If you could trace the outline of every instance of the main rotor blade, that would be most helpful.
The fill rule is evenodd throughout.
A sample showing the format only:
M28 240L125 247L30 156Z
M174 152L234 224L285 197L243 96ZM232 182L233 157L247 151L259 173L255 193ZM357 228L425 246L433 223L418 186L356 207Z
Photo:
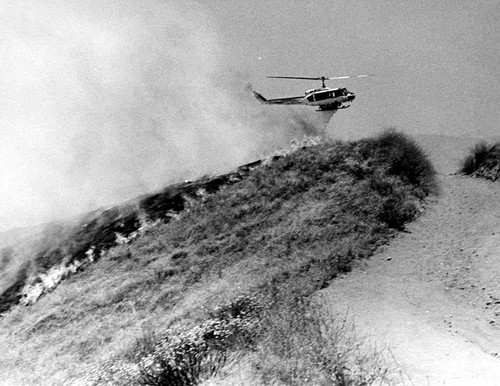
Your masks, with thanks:
M359 78L364 77L375 76L372 74L361 74L363 75L345 76L327 77L326 77L322 79L329 80L343 79L354 78ZM321 79L320 77L319 79Z
M360 74L362 75L345 76L325 77L326 76L318 77L304 77L284 76L267 76L267 78L273 78L290 79L294 79L315 80L337 80L342 79L357 78L373 76L375 75L371 74Z
M267 78L273 78L290 79L297 79L314 80L320 80L323 78L319 77L302 77L284 76L267 76Z

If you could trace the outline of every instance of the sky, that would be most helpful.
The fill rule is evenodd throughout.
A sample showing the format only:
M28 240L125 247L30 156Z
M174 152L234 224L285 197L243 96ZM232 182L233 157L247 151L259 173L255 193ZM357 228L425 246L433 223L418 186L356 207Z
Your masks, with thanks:
M358 96L351 108L335 115L329 127L331 133L376 130L388 126L415 133L428 133L461 136L491 136L500 134L500 2L493 0L475 2L460 0L422 0L410 1L388 0L347 0L287 1L275 2L258 0L229 2L222 1L208 2L224 38L227 49L225 53L228 67L238 68L251 79L255 89L270 97L295 96L319 84L313 82L266 79L264 75L307 76L330 76L372 73L377 77L354 79L327 83L333 87L346 87Z
M410 1L380 0L253 1L93 0L48 0L28 1L0 0L0 229L39 223L119 202L159 188L168 183L226 170L290 145L290 139L319 134L348 139L377 132L384 127L393 127L406 132L478 137L499 135L500 6L498 1L430 0ZM320 84L315 82L266 79L266 75L303 76L333 76L372 73L376 76L328 83L332 86L346 87L358 96L350 108L334 114L325 129L323 115L305 107L259 105L244 88L250 83L266 97L296 96Z

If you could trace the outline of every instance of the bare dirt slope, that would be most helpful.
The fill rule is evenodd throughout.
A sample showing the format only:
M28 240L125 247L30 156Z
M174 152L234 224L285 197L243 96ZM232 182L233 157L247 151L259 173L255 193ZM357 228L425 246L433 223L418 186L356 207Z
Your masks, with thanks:
M457 161L474 142L434 136L416 138L434 161L439 174L440 194L417 221L409 225L406 233L400 234L385 248L368 261L345 276L335 280L322 292L330 307L341 312L347 310L362 333L366 335L379 346L387 345L404 372L409 378L408 384L423 385L500 385L500 184L449 174L457 170Z

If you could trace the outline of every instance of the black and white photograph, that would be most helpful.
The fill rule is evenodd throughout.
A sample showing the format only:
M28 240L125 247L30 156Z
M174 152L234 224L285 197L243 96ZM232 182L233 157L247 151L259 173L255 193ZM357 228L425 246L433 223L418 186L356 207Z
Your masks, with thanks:
M0 0L0 386L500 386L500 2L496 0L312 0Z

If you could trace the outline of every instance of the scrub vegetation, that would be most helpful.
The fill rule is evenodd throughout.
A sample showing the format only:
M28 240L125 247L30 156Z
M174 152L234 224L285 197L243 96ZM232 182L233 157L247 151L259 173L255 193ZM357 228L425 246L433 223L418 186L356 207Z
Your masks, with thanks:
M0 344L6 348L0 355L1 371L10 380L25 384L196 385L214 377L224 378L227 372L247 362L259 384L292 384L347 385L392 382L397 375L385 356L360 343L345 316L334 316L322 308L317 292L338 275L351 269L356 260L366 258L423 211L425 197L436 192L433 167L421 149L404 134L389 129L376 137L353 142L334 142L312 139L288 152L245 167L235 174L215 177L223 180L214 189L210 188L214 177L186 183L189 189L183 191L179 185L156 195L141 198L136 204L107 211L108 218L96 216L68 232L58 232L59 239L36 254L40 270L82 262L72 275L28 306L11 306L0 320ZM126 221L114 223L121 215ZM85 237L85 228L93 233Z
M485 142L478 142L473 149L471 149L470 154L466 156L462 162L460 172L463 174L475 177L479 177L494 181L498 180L500 177L500 143L493 144L489 144Z

